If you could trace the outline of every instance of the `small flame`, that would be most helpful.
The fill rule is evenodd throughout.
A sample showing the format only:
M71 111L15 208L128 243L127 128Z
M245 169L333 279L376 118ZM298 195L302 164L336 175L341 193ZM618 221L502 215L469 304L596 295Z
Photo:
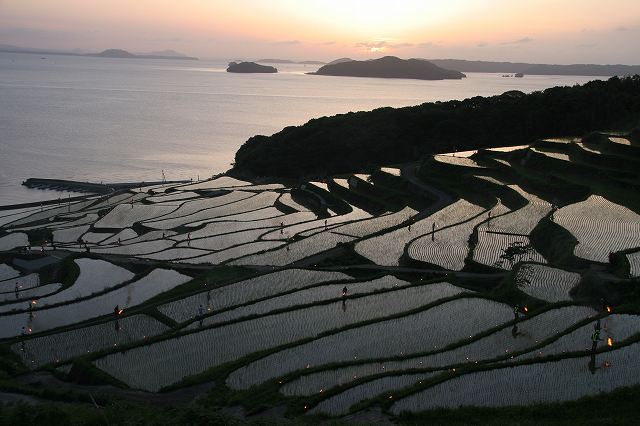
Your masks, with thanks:
M526 306L524 306L523 310L524 308L524 312L528 312L528 307Z
M606 309L609 314L610 312L611 314L612 310L611 306L606 306Z
M610 347L614 346L613 345L613 339L610 337L608 337L607 341L607 345Z
M36 305L37 303L37 301L36 300L32 300L31 303L32 305Z
M121 315L124 311L125 310L121 309L118 311L118 315Z

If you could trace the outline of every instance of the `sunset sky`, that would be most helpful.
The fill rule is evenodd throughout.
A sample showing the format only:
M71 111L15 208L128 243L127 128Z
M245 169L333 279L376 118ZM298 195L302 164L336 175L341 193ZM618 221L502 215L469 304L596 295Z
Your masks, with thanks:
M0 0L0 44L33 47L94 51L119 47L136 53L172 49L198 57L224 59L273 57L303 60L331 60L339 57L370 58L389 54L404 57L477 59L558 63L619 63L636 64L640 62L640 0L539 0L535 1L507 0L385 0L127 0Z

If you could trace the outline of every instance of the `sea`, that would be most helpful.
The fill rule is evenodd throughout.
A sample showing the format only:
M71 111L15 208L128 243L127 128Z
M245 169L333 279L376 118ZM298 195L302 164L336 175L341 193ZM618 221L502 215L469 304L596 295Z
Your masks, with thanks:
M400 107L430 102L499 94L511 90L530 92L555 86L581 84L595 78L579 76L526 76L522 78L505 78L501 74L467 73L467 79L435 81L341 77L308 75L318 69L317 65L277 64L278 74L234 74L225 72L227 60L165 60L100 58L51 55L0 53L0 206L68 197L72 193L25 188L21 183L30 177L102 182L159 181L164 174L167 180L202 179L229 170L238 148L253 135L271 135L290 125L300 125L313 118L389 106Z

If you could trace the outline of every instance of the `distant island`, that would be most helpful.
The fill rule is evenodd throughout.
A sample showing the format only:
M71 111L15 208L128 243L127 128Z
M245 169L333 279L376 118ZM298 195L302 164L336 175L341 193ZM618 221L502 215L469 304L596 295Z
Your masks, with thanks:
M379 59L364 61L349 61L330 64L321 67L317 72L308 74L338 76L364 77L385 78L398 78L428 80L461 79L467 77L460 72L445 69L423 60L417 59L410 59L404 60L397 57L387 56Z
M428 59L427 61L444 68L464 72L507 73L530 75L569 75L592 76L620 76L640 74L640 65L608 65L586 64L561 65L547 64L514 63L510 62L473 61L454 59Z
M339 58L328 63L327 65L331 65L338 64L344 62L349 62L354 61L354 59L343 57L344 58Z
M325 63L326 62L310 60L304 61L296 61L284 59L260 59L256 61L257 63L278 64L294 64L317 65L324 65Z
M226 71L233 73L278 73L277 69L271 66L267 66L258 64L254 62L230 62Z
M21 53L45 55L75 56L132 59L167 59L190 60L198 60L198 58L185 55L171 50L167 50L159 52L154 52L147 54L134 54L122 49L107 49L98 53L84 53L44 49L28 48L6 45L0 45L0 52L11 53Z

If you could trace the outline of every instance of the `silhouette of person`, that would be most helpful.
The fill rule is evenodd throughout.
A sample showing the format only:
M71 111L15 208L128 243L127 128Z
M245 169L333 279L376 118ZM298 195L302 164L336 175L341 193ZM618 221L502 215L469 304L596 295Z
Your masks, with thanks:
M517 324L518 323L514 324L512 329L511 332L513 338L517 338L517 336L521 333L519 333Z
M595 353L592 353L590 357L590 360L588 364L589 372L590 370L591 374L595 374L598 368L596 366L596 357Z

